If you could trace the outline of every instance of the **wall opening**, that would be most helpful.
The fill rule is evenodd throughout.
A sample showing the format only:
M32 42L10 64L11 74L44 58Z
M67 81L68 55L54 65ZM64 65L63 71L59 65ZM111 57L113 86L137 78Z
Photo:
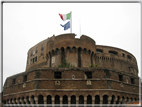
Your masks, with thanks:
M93 58L94 52L92 52L91 57L91 68L93 64Z
M49 94L47 97L47 104L52 104L52 99L50 98L52 98Z
M131 78L131 84L134 84L134 78Z
M91 79L92 77L92 72L85 72L86 77L87 79Z
M129 55L127 55L127 58L131 60L133 58Z
M71 104L76 104L76 96L72 95L71 98Z
M61 49L61 63L63 63L65 59L65 52L63 46Z
M124 104L125 98L123 95L121 104Z
M55 104L60 104L60 96L56 95L55 98Z
M113 55L117 55L119 53L115 51L109 51L109 54Z
M100 97L101 96L97 95L95 97L95 104L100 104Z
M116 104L119 104L120 96L118 96L117 99Z
M125 57L125 55L126 54L122 53L122 56Z
M15 77L12 82L12 84L15 84L16 80Z
M19 104L21 104L20 100L20 96L18 99Z
M65 94L63 97L63 104L68 104L68 98Z
M123 76L121 75L119 75L119 81L123 81Z
M23 82L26 82L27 80L27 75L24 75L23 80Z
M99 53L103 53L103 50L99 49L97 49L96 52Z
M29 97L27 95L26 100L27 98L27 103L30 104Z
M49 59L50 57L49 67L51 67L52 57L50 51L49 54Z
M44 96L40 95L38 97L38 104L44 104L43 97Z
M87 104L92 104L92 97L93 96L89 95L87 97Z
M17 104L16 99L15 97L14 100L14 104Z
M35 62L37 62L37 55L35 58Z
M32 94L31 98L34 105L35 103L34 96Z
M36 48L36 54L38 52L38 48Z
M33 64L35 62L33 57Z
M7 99L7 104L9 104L9 99ZM18 99L18 101L19 101L19 100Z
M84 98L81 94L79 97L79 104L84 104Z
M12 102L12 97L10 100L10 104L14 104Z
M24 101L24 97L22 97L22 100L25 105L27 103Z
M114 103L115 96L113 94L112 97L111 104L115 104Z
M70 52L70 47L68 47L66 48L67 52Z
M131 102L133 102L133 98L131 96Z
M63 78L62 77L61 74L63 73L59 72L54 72L54 78L59 79Z
M103 98L103 104L108 104L108 95L104 95Z
M78 67L81 67L81 48L78 48Z

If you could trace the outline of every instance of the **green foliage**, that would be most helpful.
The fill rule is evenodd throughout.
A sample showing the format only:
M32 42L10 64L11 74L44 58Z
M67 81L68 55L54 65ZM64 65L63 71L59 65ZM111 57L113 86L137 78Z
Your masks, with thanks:
M95 64L91 64L91 65L88 66L91 67L96 67L97 69L98 65L99 64L93 65Z
M96 68L99 67L97 63L95 66Z
M75 66L73 65L72 65L69 63L67 63L65 58L63 58L61 65L58 65L58 67L62 67L63 68L68 67L66 68L73 67Z

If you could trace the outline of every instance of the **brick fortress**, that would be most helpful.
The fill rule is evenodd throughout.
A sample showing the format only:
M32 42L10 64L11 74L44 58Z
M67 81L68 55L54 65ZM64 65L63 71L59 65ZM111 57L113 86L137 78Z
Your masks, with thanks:
M15 105L20 104L20 105L25 104L123 104L133 102L139 100L139 82L137 62L135 57L130 53L124 50L117 48L108 46L96 45L95 41L89 37L84 35L79 38L81 39L75 38L75 34L62 34L57 36L53 36L47 39L42 41L29 49L27 59L26 71L9 77L8 77L5 82L3 89L3 104L11 104Z

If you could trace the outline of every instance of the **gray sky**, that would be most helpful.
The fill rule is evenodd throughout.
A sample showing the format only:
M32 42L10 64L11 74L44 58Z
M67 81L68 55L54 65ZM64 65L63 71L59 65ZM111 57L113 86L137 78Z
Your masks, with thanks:
M64 31L60 24L64 24L68 21L62 21L59 16L59 13L64 14L68 13L72 10L72 33L77 34L77 38L79 38L81 34L87 35L95 40L97 45L104 45L111 46L123 49L131 53L136 57L138 65L139 71L139 76L141 75L140 70L141 72L140 59L141 59L140 52L141 45L140 30L140 4L138 3L4 3L3 8L3 84L6 78L15 74L22 72L24 72L26 67L27 53L30 48L46 38L50 37L54 34L57 35L66 33L70 33L70 29L66 31Z

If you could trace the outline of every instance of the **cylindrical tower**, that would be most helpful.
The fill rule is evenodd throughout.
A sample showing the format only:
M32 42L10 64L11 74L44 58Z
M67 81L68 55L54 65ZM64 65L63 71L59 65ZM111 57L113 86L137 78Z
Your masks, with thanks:
M28 53L26 69L24 72L8 77L5 82L3 89L3 104L18 104L19 106L25 104L31 106L34 104L52 104L54 107L54 104L124 104L129 103L138 102L139 98L139 82L137 62L135 57L130 53L124 50L117 48L108 46L96 45L94 40L87 36L83 35L79 38L75 38L75 34L64 34L56 36L53 36L42 41L29 49Z

